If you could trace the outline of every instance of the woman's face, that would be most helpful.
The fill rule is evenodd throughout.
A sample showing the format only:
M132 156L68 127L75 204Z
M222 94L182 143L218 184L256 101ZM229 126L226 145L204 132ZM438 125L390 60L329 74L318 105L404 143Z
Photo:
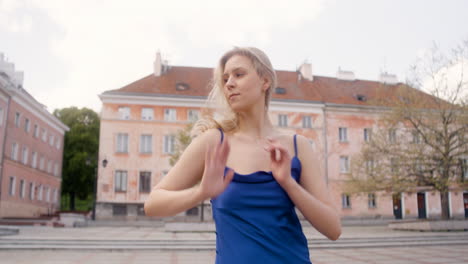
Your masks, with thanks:
M258 74L249 58L241 55L234 55L226 62L223 74L224 94L228 103L234 112L241 112L252 108L256 104L264 104L265 100L265 95L264 91L268 90L269 82L266 78L261 78Z

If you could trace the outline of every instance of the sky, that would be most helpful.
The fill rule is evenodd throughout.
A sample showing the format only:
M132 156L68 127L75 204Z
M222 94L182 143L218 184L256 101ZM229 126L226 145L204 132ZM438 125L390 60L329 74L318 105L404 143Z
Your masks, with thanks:
M353 71L357 79L377 80L381 71L395 74L402 83L408 77L410 66L436 44L442 51L449 51L468 38L468 0L351 0L281 0L243 0L231 1L209 0L188 1L174 0L169 1L149 0L0 0L0 50L10 62L15 64L16 70L24 72L24 88L51 111L69 106L87 107L99 112L102 104L97 95L108 90L118 89L152 73L155 56L157 50L173 66L214 67L222 54L234 46L254 46L266 51L276 70L294 71L305 61L311 63L314 75L335 77L338 69Z

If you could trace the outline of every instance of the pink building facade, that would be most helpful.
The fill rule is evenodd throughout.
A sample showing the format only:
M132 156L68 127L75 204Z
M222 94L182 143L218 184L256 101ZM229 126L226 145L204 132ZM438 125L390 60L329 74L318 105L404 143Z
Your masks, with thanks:
M60 194L64 133L69 129L51 114L22 87L22 73L16 72L12 63L7 62L0 53L0 144L1 148L0 165L0 217L35 217L45 214L51 214L60 208Z
M98 172L97 219L117 218L136 219L144 217L143 204L151 190L170 170L169 155L174 149L175 133L197 119L210 88L209 84L213 69L192 67L174 67L163 64L158 54L154 69L154 73L120 89L105 92L99 96L102 102L99 158L108 161L107 167L100 167ZM396 77L389 75L380 75L380 81L364 81L355 79L352 72L339 71L334 78L317 76L313 76L311 64L304 64L296 72L278 71L278 86L273 93L270 108L271 121L287 133L300 134L308 138L313 148L322 161L321 171L328 184L333 199L343 218L437 218L440 214L440 201L439 194L431 189L422 187L414 192L396 194L381 192L359 195L348 195L342 190L350 171L351 157L357 154L375 127L380 109L368 106L366 100L376 94L376 90L383 89L387 92L397 85ZM465 218L468 201L468 192L454 188L450 193L451 215L456 218ZM210 212L208 200L205 214L209 220Z

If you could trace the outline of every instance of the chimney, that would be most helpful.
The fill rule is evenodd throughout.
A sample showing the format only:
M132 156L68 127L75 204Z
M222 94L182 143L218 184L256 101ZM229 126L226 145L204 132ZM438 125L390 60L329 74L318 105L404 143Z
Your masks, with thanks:
M299 68L299 72L304 79L311 81L313 81L312 66L310 63L304 62Z
M350 81L354 81L355 80L355 76L353 72L351 71L347 71L341 70L340 66L337 72L337 79L342 80Z
M162 68L163 68L161 56L160 51L157 51L156 56L154 63L154 75L156 76L160 76L162 73Z
M379 77L379 81L384 84L388 84L393 85L398 83L398 80L397 75L393 74L390 74L386 72L382 72Z
M24 74L25 73L18 71L15 70L15 66L14 64L7 61L6 61L5 57L3 53L0 53L0 72L2 72L7 75L10 80L14 85L16 87L23 86Z

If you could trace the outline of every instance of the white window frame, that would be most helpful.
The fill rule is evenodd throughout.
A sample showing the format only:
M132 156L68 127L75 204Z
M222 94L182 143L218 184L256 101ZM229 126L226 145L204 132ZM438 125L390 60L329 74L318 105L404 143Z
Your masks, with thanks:
M305 128L312 128L312 117L310 116L302 116L302 127Z
M116 138L116 153L128 153L129 149L129 141L128 143L129 134L127 133L117 133Z
M54 143L54 135L50 135L49 138L49 143L52 147Z
M27 147L25 146L23 146L22 153L22 163L26 165L28 162L28 154L29 152Z
M51 174L52 172L52 160L49 160L47 166L47 173Z
M47 142L47 131L44 127L42 130L42 141Z
M351 197L350 195L346 194L342 194L341 196L342 204L342 208L344 209L348 209L352 208Z
M288 127L288 115L286 114L278 114L278 126L281 127Z
M170 135L164 135L163 140L163 153L166 154L170 154L174 153L175 150L176 136L172 134L168 134Z
M141 135L140 136L140 153L148 154L152 153L152 135L150 134L143 134Z
M141 119L144 120L150 121L154 119L154 109L152 108L148 108L146 107L141 109Z
M45 198L46 202L50 202L50 187L46 187L45 189L46 195L46 200Z
M169 122L173 122L177 121L177 113L176 109L172 108L165 108L164 111L164 120Z
M339 142L348 142L348 135L347 131L348 131L347 127L339 127Z
M35 198L35 184L34 182L30 182L29 187L29 198L32 202Z
M20 122L21 114L18 112L16 112L15 115L15 125L16 127L20 127L20 123L22 122Z
M39 166L39 170L44 171L45 163L45 157L43 156L40 157Z
M59 149L60 149L61 145L61 142L60 137L57 137L56 144L56 148Z
M370 128L364 128L363 131L364 135L363 136L365 142L370 142L372 138L372 129Z
M350 164L349 157L347 156L340 156L340 173L349 173L350 169Z
M12 143L11 158L12 160L17 161L18 159L18 150L19 146L18 143L14 142Z
M34 126L33 136L36 138L40 137L39 136L39 127L36 123Z
M24 179L22 179L20 180L19 189L19 197L23 199L25 198L25 183L26 183Z
M126 192L127 190L128 172L125 170L117 170L115 171L114 180L114 191L117 192Z
M43 199L43 187L41 184L38 188L38 192L37 199L38 201L42 201Z
M10 176L9 179L9 194L10 196L14 196L16 192L16 177L14 176Z
M187 112L187 120L191 122L196 122L199 118L199 111L195 109L189 109Z
M53 175L56 176L58 176L58 164L56 161L54 164L54 171Z
M25 118L25 132L28 133L30 132L30 120L27 118Z
M118 108L118 111L119 119L124 120L129 120L130 118L130 107L126 106L122 106Z
M37 152L32 152L32 165L31 163L32 168L35 168L33 169L37 168Z

